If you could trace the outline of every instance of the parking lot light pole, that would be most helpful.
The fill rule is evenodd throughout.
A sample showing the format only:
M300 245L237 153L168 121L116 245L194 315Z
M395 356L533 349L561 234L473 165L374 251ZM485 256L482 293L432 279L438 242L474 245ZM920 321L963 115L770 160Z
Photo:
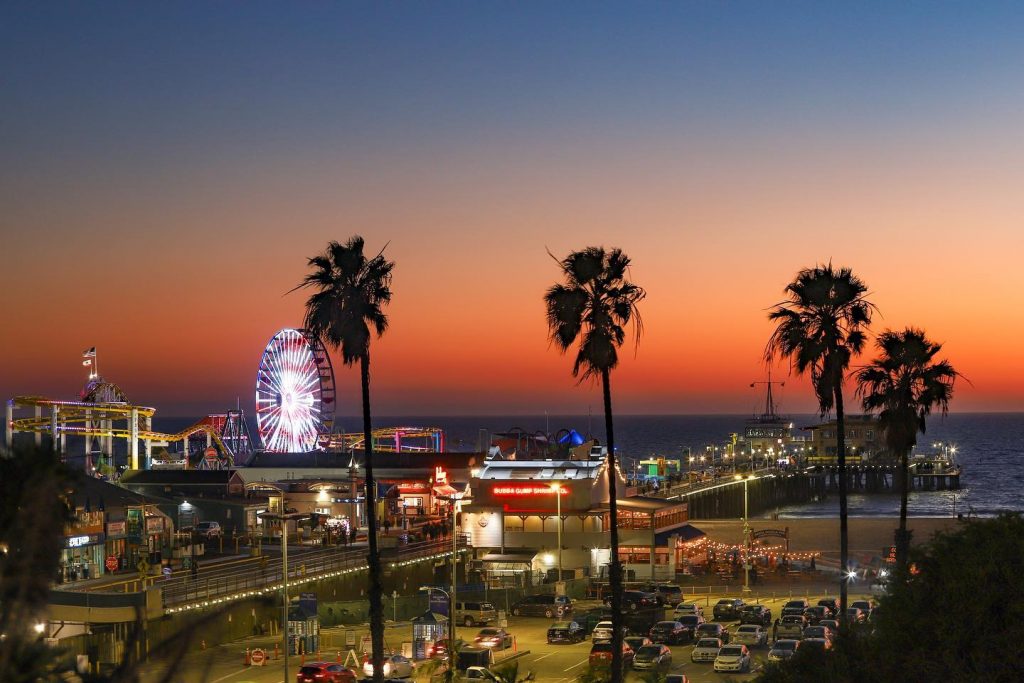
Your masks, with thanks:
M751 550L750 537L751 530L748 523L748 485L749 475L736 475L736 479L742 479L743 483L744 503L743 526L744 543L746 550L746 554L744 560L744 583L743 592L748 593L751 591L749 583L750 559Z
M294 519L299 519L308 515L295 512L282 514L272 513L259 513L261 518L281 521L282 532L282 556L283 578L282 623L282 636L284 655L284 681L288 681L289 657L288 624L288 610L289 606L288 587L288 522ZM283 495L282 497L282 509L285 509Z
M563 588L562 559L562 530L563 522L561 512L561 504L562 487L560 483L550 485L556 496L557 516L557 542L558 546L557 559L558 578L556 584L556 593L559 588Z

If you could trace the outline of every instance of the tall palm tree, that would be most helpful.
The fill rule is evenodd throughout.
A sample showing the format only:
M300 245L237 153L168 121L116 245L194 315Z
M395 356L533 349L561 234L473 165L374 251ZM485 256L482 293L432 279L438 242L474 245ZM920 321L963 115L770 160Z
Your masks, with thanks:
M934 360L942 348L941 344L930 341L922 330L909 327L900 332L885 331L875 340L879 356L857 373L858 394L862 396L862 405L866 412L878 411L879 422L888 450L900 457L901 495L899 527L895 535L898 568L905 569L911 534L907 531L907 517L909 482L909 455L917 441L917 433L925 434L927 418L936 407L946 416L958 373L947 360Z
M618 349L625 341L627 325L634 321L635 342L638 346L643 328L637 305L645 296L644 290L627 279L630 260L619 248L606 251L603 247L589 247L572 253L558 263L566 282L554 285L544 294L551 341L564 353L579 340L579 345L572 374L582 380L600 378L603 391L607 449L607 477L609 492L610 532L610 575L613 639L612 683L619 683L622 679L622 577L618 551L617 496L616 486L617 476L610 382L611 370L618 366Z
M362 396L366 512L368 523L368 539L369 593L373 675L375 683L383 682L384 629L380 561L377 541L376 486L373 471L370 395L370 343L373 331L379 339L388 328L388 319L383 310L392 298L391 283L394 263L384 258L383 251L369 259L364 255L364 239L357 234L342 245L332 240L323 254L309 259L308 264L313 269L296 288L312 288L316 290L307 300L304 327L313 335L340 352L346 366L359 362Z
M774 306L768 316L776 326L766 347L765 358L770 363L779 358L787 358L797 375L809 373L822 416L835 409L837 428L837 454L840 519L840 596L841 614L845 617L847 604L848 532L845 426L843 387L846 372L853 357L861 353L866 341L866 330L875 307L866 297L868 287L847 268L834 268L831 263L799 271L794 281L785 287L786 300Z

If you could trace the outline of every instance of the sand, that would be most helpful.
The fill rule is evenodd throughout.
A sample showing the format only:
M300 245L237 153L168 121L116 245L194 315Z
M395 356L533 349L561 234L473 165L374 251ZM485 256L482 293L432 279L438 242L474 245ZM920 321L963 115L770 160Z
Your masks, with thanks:
M789 528L790 552L819 551L828 556L838 555L839 539L839 518L816 518L750 519L752 530ZM894 531L898 525L898 517L866 518L852 518L848 519L850 540L849 544L851 556L858 557L881 555L892 542ZM742 542L742 520L692 520L690 524L706 533L710 539L717 542L734 544ZM935 532L955 527L959 523L956 518L929 518L913 517L908 520L908 524L913 533L913 543L917 544L928 541Z

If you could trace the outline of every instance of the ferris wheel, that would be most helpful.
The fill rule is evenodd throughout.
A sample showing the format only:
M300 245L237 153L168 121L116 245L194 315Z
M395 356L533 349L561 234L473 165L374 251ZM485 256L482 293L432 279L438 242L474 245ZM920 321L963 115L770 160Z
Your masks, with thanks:
M266 452L307 452L318 448L320 439L330 434L334 419L335 405L335 388L333 370L329 356L321 342L305 330L287 328L279 331L268 343L261 358L256 381L256 415L258 432Z

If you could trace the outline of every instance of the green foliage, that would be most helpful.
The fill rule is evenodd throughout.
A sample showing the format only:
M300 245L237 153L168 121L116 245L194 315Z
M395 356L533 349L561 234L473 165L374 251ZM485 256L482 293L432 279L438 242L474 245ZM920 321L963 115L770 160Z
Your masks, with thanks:
M509 662L498 665L491 670L491 675L496 683L526 683L529 681L533 681L535 677L532 671L528 672L522 677L519 676L519 661L516 659Z
M757 680L761 683L816 683L820 681L946 681L1009 683L1024 680L1024 661L1017 654L1020 642L1024 641L1024 588L1019 578L1024 575L1024 519L1018 512L991 519L969 520L954 530L937 535L932 541L911 551L913 573L899 574L891 581L870 627L841 632L831 653L823 654L801 649L791 661L766 667Z

